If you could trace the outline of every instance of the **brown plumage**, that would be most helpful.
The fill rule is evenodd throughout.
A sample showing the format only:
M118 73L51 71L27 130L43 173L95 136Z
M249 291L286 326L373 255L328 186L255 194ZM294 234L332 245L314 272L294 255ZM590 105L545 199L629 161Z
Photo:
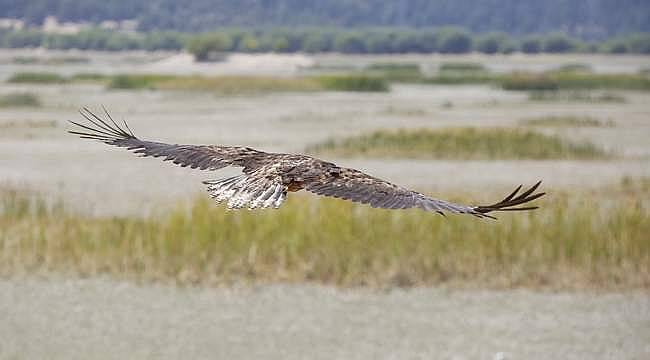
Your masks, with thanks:
M286 198L287 192L292 191L306 190L319 195L334 197L370 205L377 208L396 209L418 208L442 214L446 212L494 218L487 213L498 211L536 210L536 206L516 207L541 197L545 193L534 193L541 181L519 195L521 186L501 201L488 206L466 206L432 198L420 193L406 189L356 170L339 166L310 156L263 152L246 147L206 145L181 145L139 140L125 122L120 127L105 110L105 120L85 108L80 113L89 122L85 124L70 121L80 129L68 131L85 139L98 140L107 144L125 148L143 156L162 157L164 161L170 161L181 166L204 170L215 170L230 166L242 167L242 174L224 179L204 181L211 196L218 202L227 201L228 208L237 209L246 206L252 209L257 208L279 207Z

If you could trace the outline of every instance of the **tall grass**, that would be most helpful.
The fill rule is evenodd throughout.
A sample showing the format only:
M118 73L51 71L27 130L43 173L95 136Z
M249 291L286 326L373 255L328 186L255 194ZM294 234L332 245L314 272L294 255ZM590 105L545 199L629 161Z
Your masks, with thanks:
M417 82L437 84L493 84L506 90L517 91L543 91L576 90L619 89L646 91L650 90L650 78L642 74L600 74L587 71L579 65L568 65L557 70L542 73L522 72L515 72L504 74L497 74L491 73L486 70L450 70L440 71L432 77L421 77Z
M611 120L604 121L590 116L576 116L568 115L560 116L553 115L549 116L545 116L523 119L520 120L519 124L526 126L553 127L612 127L616 124Z
M111 78L111 76L109 75L104 74L100 73L86 72L87 73L77 73L71 76L69 79L74 82L80 81L85 82L105 82Z
M160 83L173 80L177 78L177 76L171 75L161 75L139 74L122 74L118 75L115 75L109 78L108 88L113 89L157 89L160 85Z
M178 77L160 82L158 88L163 90L167 89L174 90L186 90L191 91L196 90L211 91L220 94L228 95L277 92L306 92L320 90L319 84L312 79L306 78L290 78L263 76L231 76L209 77L198 77Z
M420 82L423 77L419 64L411 63L398 63L382 62L372 64L367 67L364 72L370 75L380 77L391 82Z
M65 83L69 81L66 77L55 73L43 72L20 72L12 75L7 81L11 83L27 83L48 84L52 84Z
M637 74L598 74L586 72L572 71L557 71L540 74L532 73L515 73L499 77L497 80L503 89L519 91L573 89L593 90L594 89L623 89L647 91L650 90L650 78Z
M337 141L332 140L309 147L307 151L311 153L323 153L334 156L356 156L394 158L398 157L405 158L488 159L590 159L607 158L611 155L590 142L572 142L558 137L518 128L449 128L447 129L416 129L382 130Z
M117 75L110 78L108 87L114 89L146 89L200 91L210 91L220 94L242 94L291 91L296 92L324 90L347 91L388 91L388 84L384 79L372 76L362 75L347 75L291 78L262 76L224 76L212 77L190 76L150 75Z
M487 72L488 70L483 64L471 62L444 62L439 67L439 72L453 72L466 73Z
M585 73L592 73L593 69L591 65L583 63L569 63L561 65L559 67L553 70L553 71L558 72L569 72L576 73L574 72Z
M35 94L27 92L14 92L11 93L0 95L0 107L37 107L41 106L41 102L38 96Z
M184 284L220 284L238 281L306 281L347 286L419 286L446 282L476 284L483 286L541 286L564 287L644 288L650 287L650 215L635 193L623 193L614 199L584 195L553 194L540 203L541 209L532 213L505 214L496 222L458 216L443 217L417 210L401 211L378 210L337 200L319 200L294 196L282 209L275 211L227 211L202 198L162 216L142 218L117 217L97 218L76 215L58 204L50 205L17 192L8 191L0 196L0 274L7 277L16 274L53 272L81 276L104 274L129 279L169 281Z
M323 88L327 90L342 91L382 92L386 92L390 89L388 81L384 78L375 76L361 75L344 75L336 76L321 76L317 78L318 81Z

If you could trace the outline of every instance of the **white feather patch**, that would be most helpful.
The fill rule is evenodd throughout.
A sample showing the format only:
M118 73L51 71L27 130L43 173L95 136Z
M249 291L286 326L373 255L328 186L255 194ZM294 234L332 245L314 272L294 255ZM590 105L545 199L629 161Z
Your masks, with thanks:
M277 208L283 203L286 198L286 186L278 183L269 181L265 179L252 179L245 175L217 180L204 182L211 197L218 203L220 203L227 200L227 205L228 209L239 209L248 205L248 209L265 208L272 207Z

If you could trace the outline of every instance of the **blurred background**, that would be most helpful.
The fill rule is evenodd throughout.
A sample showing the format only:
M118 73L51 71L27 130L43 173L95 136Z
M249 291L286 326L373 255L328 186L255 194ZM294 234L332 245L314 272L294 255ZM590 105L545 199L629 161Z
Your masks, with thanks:
M570 0L529 1L339 1L153 1L36 0L0 2L0 359L143 358L406 359L441 358L466 359L566 358L642 359L650 357L650 35L650 4L645 1ZM231 212L210 202L200 181L235 175L236 169L212 173L180 168L156 159L139 159L128 152L68 135L68 120L79 121L82 106L101 113L103 107L144 139L171 143L241 145L267 151L305 153L368 173L439 198L474 204L495 202L518 185L543 181L544 196L536 212L500 214L496 222L458 216L442 217L416 210L388 211L300 193L292 194L280 210Z

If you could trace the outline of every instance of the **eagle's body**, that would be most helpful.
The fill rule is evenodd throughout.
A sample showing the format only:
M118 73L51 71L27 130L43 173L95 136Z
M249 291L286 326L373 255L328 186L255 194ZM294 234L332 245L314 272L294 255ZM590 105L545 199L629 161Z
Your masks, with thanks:
M432 198L418 192L406 189L356 170L342 167L310 156L265 152L246 147L206 145L188 145L168 144L141 140L132 133L126 123L121 128L106 111L107 120L103 120L85 108L81 113L91 124L73 123L84 130L70 132L84 138L98 140L110 145L126 148L144 156L160 157L181 166L205 170L215 170L229 166L242 167L242 175L224 179L205 181L209 194L218 202L226 201L228 208L235 209L246 207L251 209L272 207L277 208L285 201L288 192L304 190L320 195L329 196L369 204L374 207L393 209L419 208L428 211L468 214L480 217L492 217L486 213L493 211L530 210L537 207L514 207L538 198L545 193L533 194L539 183L516 197L521 186L502 201L488 206L466 206Z

